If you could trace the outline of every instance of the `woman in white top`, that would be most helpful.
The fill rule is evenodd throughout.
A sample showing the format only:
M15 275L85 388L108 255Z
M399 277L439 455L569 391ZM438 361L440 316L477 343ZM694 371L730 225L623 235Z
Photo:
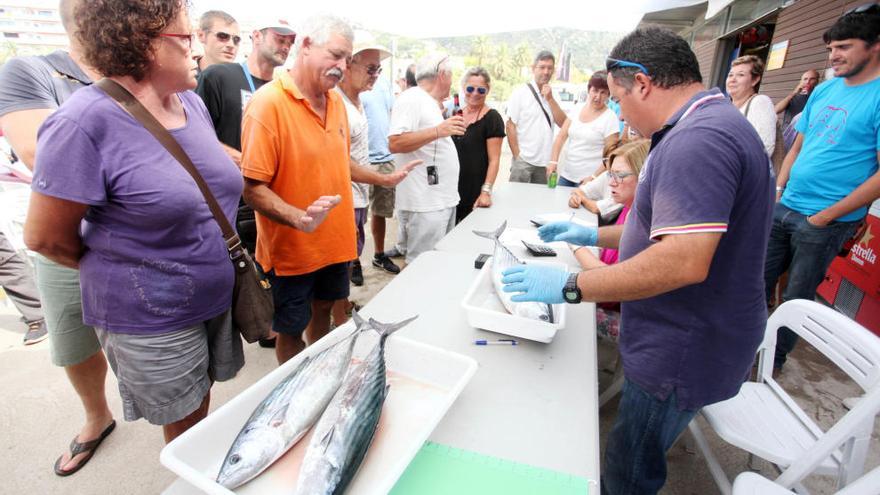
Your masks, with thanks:
M602 152L605 146L618 140L619 122L615 113L607 107L609 92L606 80L607 75L605 71L597 71L591 78L588 84L588 100L582 106L571 113L571 118L567 118L554 142L550 161L547 167L547 174L556 171L563 145L568 141L564 160L559 170L558 185L574 187L586 179L599 174L603 156Z
M776 139L776 126L777 118L774 106L769 96L757 94L760 84L764 67L763 60L753 55L747 55L736 58L732 63L726 82L726 88L732 102L755 128L763 143L768 156L772 156L774 151Z

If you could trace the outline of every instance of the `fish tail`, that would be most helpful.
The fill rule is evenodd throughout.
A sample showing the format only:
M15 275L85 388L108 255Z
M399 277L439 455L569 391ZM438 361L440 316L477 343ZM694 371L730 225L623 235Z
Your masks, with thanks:
M500 237L506 228L506 221L504 221L498 229L493 232L479 231L474 230L473 233L479 236L489 239L497 241Z
M370 317L369 322L370 326L378 332L380 336L380 341L383 345L388 336L406 326L413 321L418 318L418 314L408 319L394 323L382 323Z

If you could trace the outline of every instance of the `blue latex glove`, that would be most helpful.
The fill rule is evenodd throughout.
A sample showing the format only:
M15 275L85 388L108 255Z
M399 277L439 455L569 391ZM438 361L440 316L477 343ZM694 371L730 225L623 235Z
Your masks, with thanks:
M534 301L552 304L565 303L562 291L567 281L569 275L567 271L563 269L544 265L517 265L504 271L502 280L504 292L521 292L510 299L515 302Z
M546 242L563 241L582 246L595 246L597 241L598 231L596 227L579 225L573 222L564 221L548 223L538 229L538 233L542 241Z

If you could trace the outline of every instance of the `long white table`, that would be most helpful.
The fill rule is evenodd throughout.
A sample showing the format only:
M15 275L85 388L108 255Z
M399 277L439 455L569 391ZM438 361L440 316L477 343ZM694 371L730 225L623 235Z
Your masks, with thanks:
M510 183L500 186L494 194L492 207L477 209L443 239L434 250L423 254L397 276L362 309L362 315L384 321L396 321L418 314L418 319L399 332L406 337L473 357L481 367L429 438L434 442L600 481L597 360L594 303L567 307L567 327L558 331L552 343L544 344L520 339L518 346L476 346L476 339L496 339L504 336L470 327L461 305L467 290L478 274L473 263L477 253L492 253L491 242L473 234L471 230L493 230L506 220L513 228L532 228L528 220L536 214L575 211L566 207L571 188ZM168 495L195 493L182 479L164 492ZM575 267L575 260L564 246L557 260ZM596 216L581 208L575 216L592 223L596 222ZM522 248L515 253L526 257Z
M461 307L465 292L479 272L473 268L473 257L469 254L432 251L423 254L404 270L363 308L362 314L384 321L395 321L417 314L419 318L399 332L406 337L473 357L478 361L480 368L431 436L432 441L595 480L599 479L599 443L595 317L593 303L568 307L567 327L557 333L552 343L544 344L519 339L519 346L475 346L475 339L496 339L501 335L471 328Z

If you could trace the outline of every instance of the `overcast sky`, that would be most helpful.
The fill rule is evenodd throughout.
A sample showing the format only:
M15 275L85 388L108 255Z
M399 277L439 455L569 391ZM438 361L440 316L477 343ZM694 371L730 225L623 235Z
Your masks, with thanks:
M294 2L289 0L193 0L193 17L209 9L218 9L227 11L241 22L249 24L259 18L258 12L269 12L271 17L283 17L295 26L307 16L317 13L330 13L341 16L368 29L373 29L411 37L450 36L515 31L556 26L569 27L586 30L626 32L634 28L640 19L649 0L621 0L533 1L517 4L510 0L467 0L455 3L455 11L448 8L452 3L439 0L326 0L319 2Z

